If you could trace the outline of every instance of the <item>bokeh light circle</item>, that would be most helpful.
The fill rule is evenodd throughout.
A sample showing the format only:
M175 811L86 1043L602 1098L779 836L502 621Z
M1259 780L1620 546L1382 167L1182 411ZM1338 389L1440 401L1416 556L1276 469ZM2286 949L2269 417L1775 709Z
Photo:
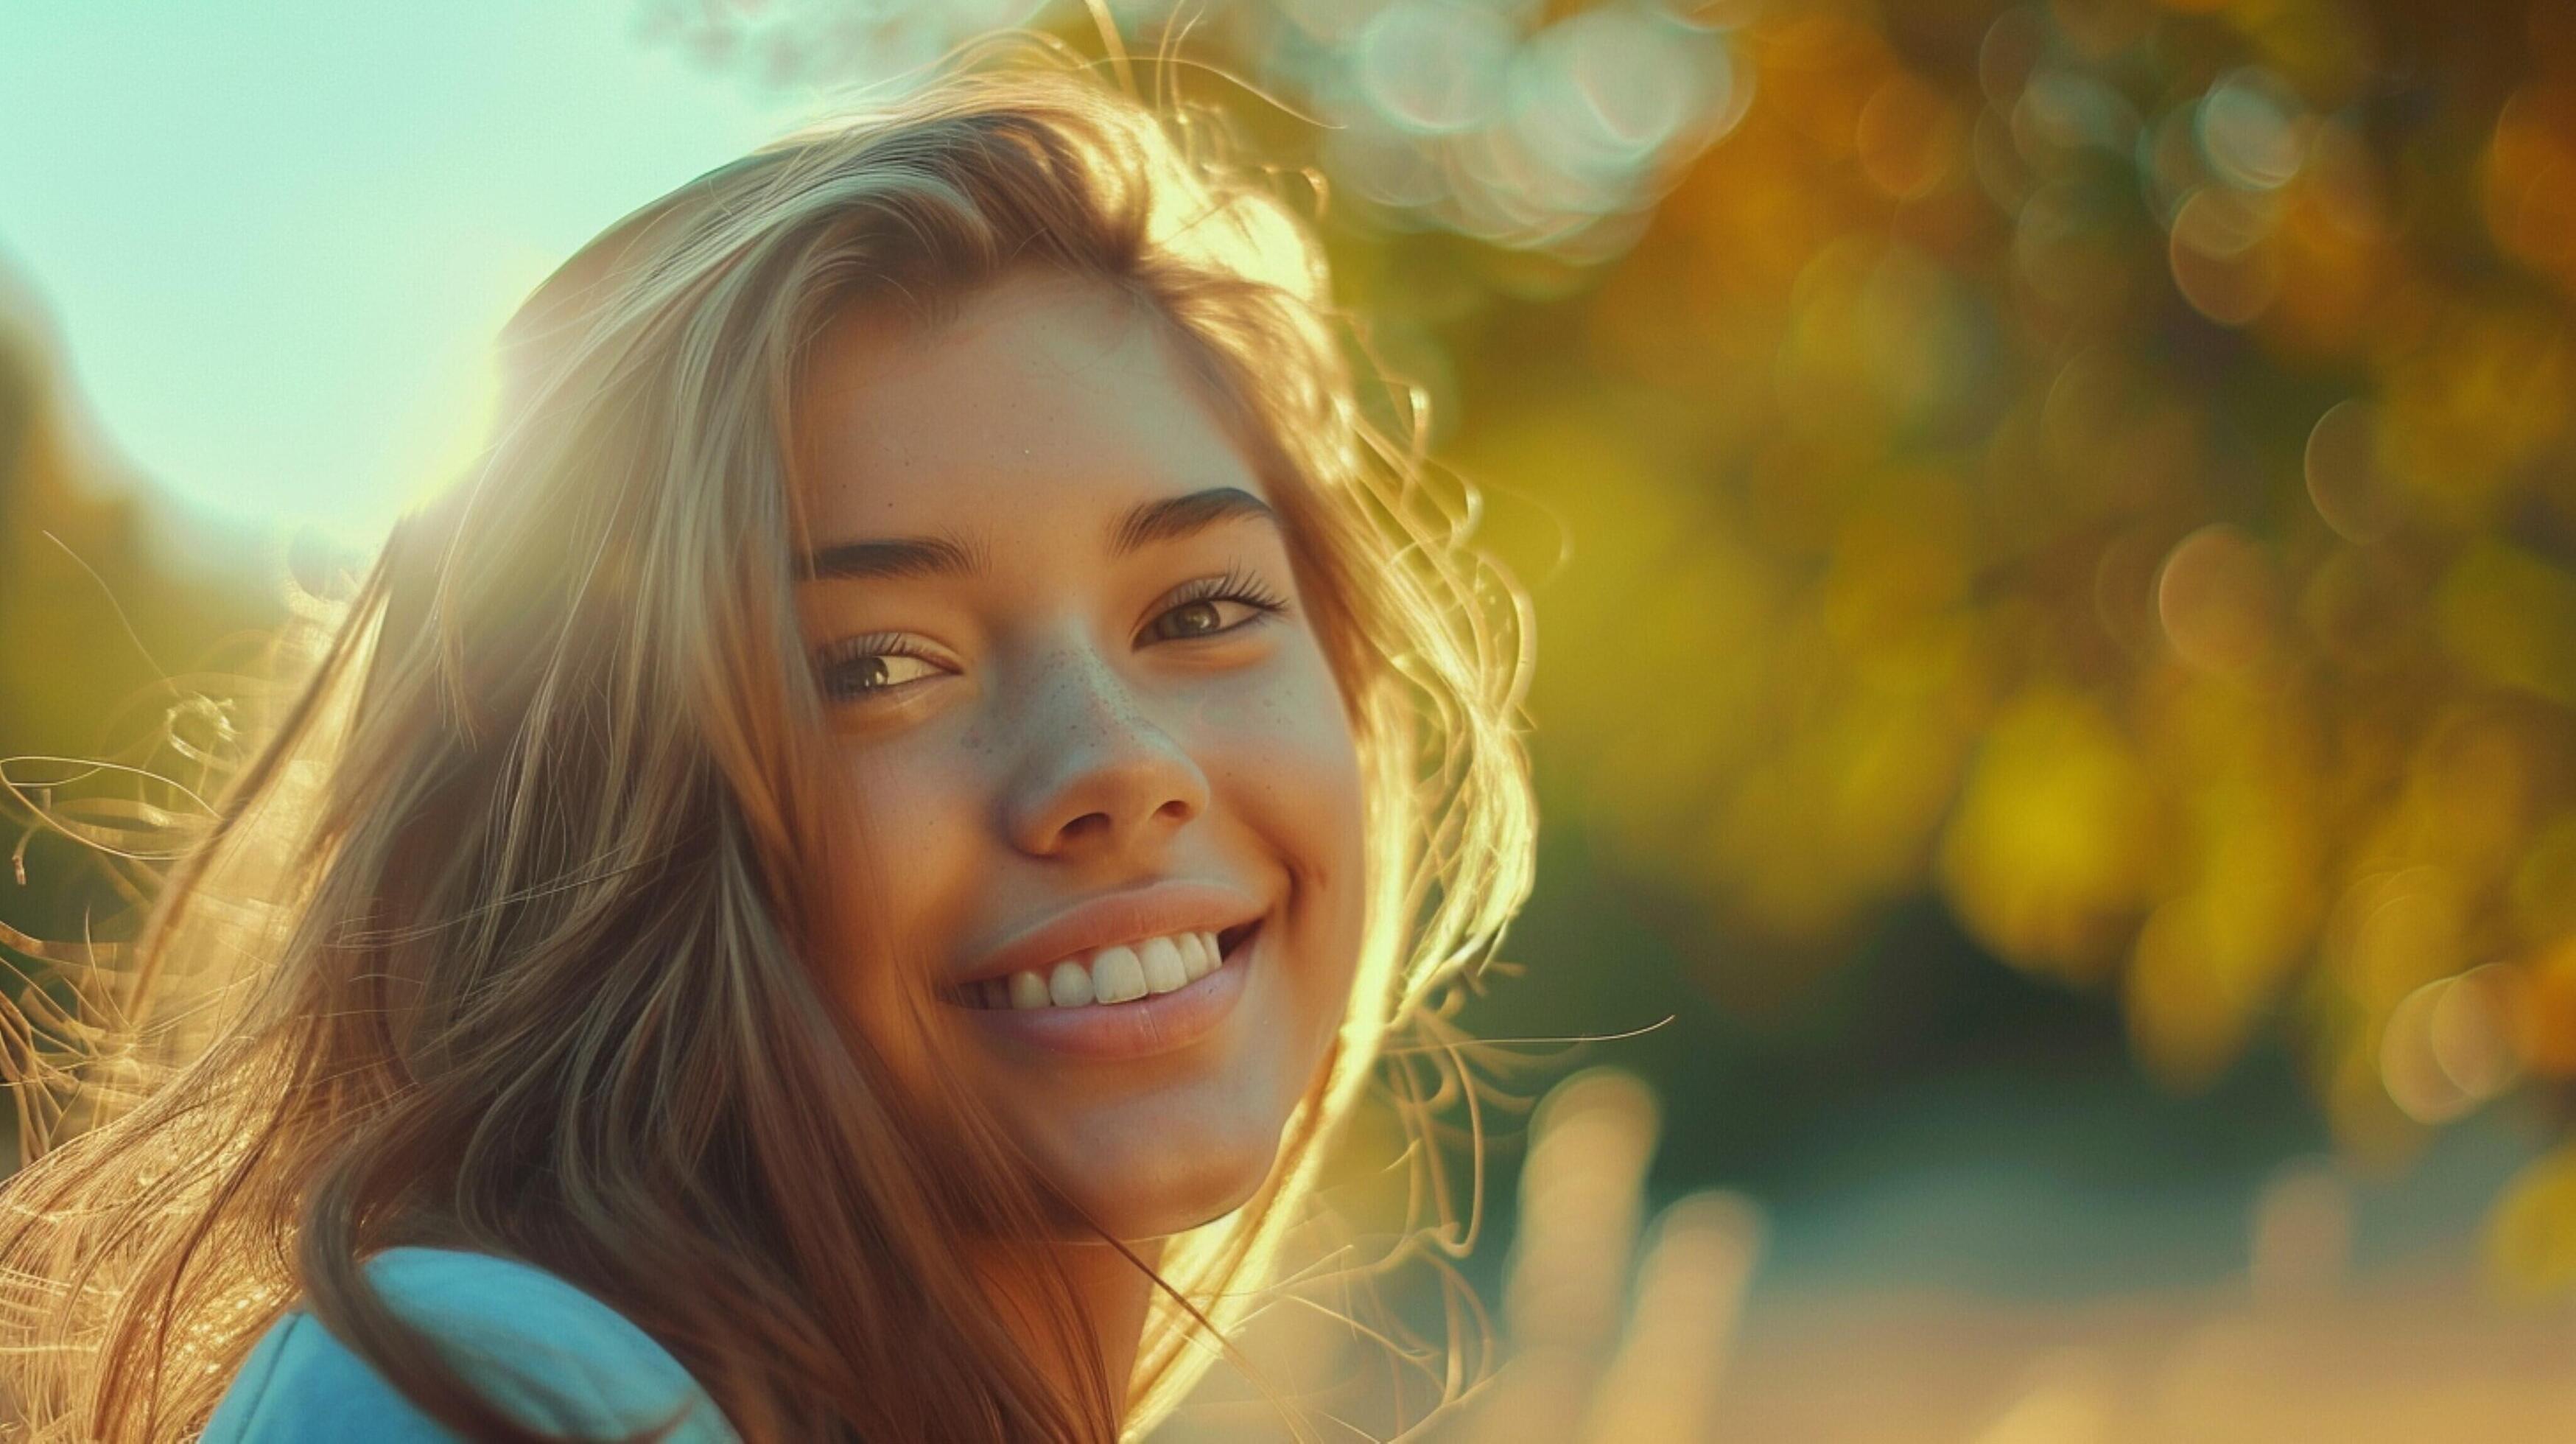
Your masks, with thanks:
M2388 535L2398 520L2400 498L2378 456L2375 410L2364 401L2346 400L2325 411L2311 430L2302 461L2308 493L2319 516L2338 534L2355 543L2370 543Z
M2277 604L2273 568L2262 547L2234 525L2214 522L2187 535L2168 555L2157 579L2157 610L2167 639L2177 654L2194 667L2213 674L2236 676L2255 668L2270 648Z
M2196 108L2196 127L2203 151L2214 169L2230 184L2248 190L2272 190L2284 185L2297 173L2304 153L2307 121L2299 98L2280 77L2262 67L2244 67L2232 72L2213 85Z
M1502 102L1505 75L1520 41L1513 25L1487 8L1454 0L1404 0L1379 12L1353 40L1353 80L1379 113L1401 129L1426 135L1463 130L1486 122Z

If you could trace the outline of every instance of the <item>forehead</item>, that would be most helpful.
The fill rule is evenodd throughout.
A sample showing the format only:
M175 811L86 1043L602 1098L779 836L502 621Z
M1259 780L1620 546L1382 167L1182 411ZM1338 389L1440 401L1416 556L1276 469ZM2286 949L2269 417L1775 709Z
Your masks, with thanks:
M795 404L802 459L797 480L813 527L822 539L956 526L1001 535L1026 532L1058 536L1053 527L1144 500L1226 484L1268 495L1161 327L1139 304L1106 283L1038 271L1016 272L969 296L948 314L924 322L892 306L857 306L834 320L819 339Z

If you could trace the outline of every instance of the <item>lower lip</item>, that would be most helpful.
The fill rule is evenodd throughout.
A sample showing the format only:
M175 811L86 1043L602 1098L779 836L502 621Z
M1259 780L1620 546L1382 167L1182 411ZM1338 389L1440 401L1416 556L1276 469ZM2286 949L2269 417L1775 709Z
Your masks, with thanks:
M1242 993L1255 950L1270 930L1266 918L1217 968L1178 989L1120 1003L1026 1009L955 1006L1005 1041L1079 1059L1105 1061L1151 1057L1185 1048L1210 1032L1229 1015Z

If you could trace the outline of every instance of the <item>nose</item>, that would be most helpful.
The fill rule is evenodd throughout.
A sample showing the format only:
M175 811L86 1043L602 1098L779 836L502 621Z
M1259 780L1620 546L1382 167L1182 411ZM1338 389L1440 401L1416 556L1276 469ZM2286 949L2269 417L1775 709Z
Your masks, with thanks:
M1016 768L1003 800L1006 830L1015 846L1033 856L1120 858L1155 846L1208 806L1208 778L1183 745L1151 716L1147 701L1089 647L1067 647L1029 671Z

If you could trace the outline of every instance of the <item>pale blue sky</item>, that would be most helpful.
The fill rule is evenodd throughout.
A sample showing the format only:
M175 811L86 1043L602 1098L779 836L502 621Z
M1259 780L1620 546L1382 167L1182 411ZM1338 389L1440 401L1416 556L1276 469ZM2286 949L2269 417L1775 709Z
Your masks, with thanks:
M349 544L371 545L412 496L449 476L469 452L488 405L488 342L514 305L561 258L625 211L805 118L810 101L758 98L731 75L702 71L671 46L639 40L635 0L442 0L436 5L314 0L8 0L0 6L0 265L31 287L61 333L75 382L106 439L142 472L183 499L268 531L312 525Z

